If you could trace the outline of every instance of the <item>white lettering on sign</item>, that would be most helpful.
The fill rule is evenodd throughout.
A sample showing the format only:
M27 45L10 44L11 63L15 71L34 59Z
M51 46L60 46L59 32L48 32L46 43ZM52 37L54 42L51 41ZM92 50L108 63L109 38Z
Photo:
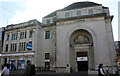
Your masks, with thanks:
M77 57L77 61L88 61L88 58L86 57Z
M50 60L48 59L46 60L44 61L46 62L50 62Z

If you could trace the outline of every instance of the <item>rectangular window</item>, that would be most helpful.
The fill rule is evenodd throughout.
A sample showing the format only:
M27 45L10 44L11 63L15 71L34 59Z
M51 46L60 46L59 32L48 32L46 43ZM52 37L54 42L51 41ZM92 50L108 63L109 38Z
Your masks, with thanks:
M18 36L18 33L13 33L15 34L12 34L11 40L17 40Z
M48 19L47 22L47 24L50 24L50 19Z
M26 49L26 42L24 42L23 50L25 51Z
M81 11L77 11L77 16L81 16Z
M11 44L10 51L13 51L13 44Z
M50 53L45 53L45 59L50 59Z
M9 35L7 35L7 40L9 40Z
M18 35L18 33L17 32L15 38L17 41Z
M15 52L17 49L17 43L15 43Z
M93 9L89 9L88 12L89 15L93 14Z
M33 32L33 30L30 30L29 33L29 37L32 38Z
M45 35L45 39L50 39L50 31L46 31Z
M26 34L27 34L25 30L24 35L25 33L24 38L26 38Z
M23 51L23 41L21 47L22 48L21 51Z
M19 43L19 51L26 51L26 42L21 42L23 43Z
M19 51L21 51L21 43L19 43Z
M69 18L70 16L69 12L66 12L65 15L66 18Z
M8 52L8 44L6 44L6 47L5 52Z
M27 32L25 30L24 32L20 32L20 39L23 39L27 37Z
M17 50L17 43L12 43L10 49L11 52L13 52Z

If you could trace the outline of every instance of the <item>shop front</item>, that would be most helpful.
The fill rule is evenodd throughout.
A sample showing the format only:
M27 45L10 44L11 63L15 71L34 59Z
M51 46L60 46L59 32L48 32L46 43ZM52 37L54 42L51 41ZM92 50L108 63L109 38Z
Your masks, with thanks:
M21 53L17 54L2 54L2 58L1 63L6 64L4 63L8 63L10 65L10 69L14 69L15 71L15 69L22 70L24 69L26 64L27 60L30 60L33 65L34 63L34 53ZM22 56L22 54L23 54L23 55Z

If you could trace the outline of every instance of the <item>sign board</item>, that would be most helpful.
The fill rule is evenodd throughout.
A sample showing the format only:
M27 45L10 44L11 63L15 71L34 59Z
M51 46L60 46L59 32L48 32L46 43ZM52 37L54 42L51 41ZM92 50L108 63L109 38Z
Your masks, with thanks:
M27 43L26 46L26 47L28 50L32 50L32 44L31 43Z
M77 61L88 61L88 58L86 57L77 57Z
M86 20L76 20L78 21L74 21L77 22L84 22Z
M50 62L50 60L48 59L46 60L44 61L46 62Z

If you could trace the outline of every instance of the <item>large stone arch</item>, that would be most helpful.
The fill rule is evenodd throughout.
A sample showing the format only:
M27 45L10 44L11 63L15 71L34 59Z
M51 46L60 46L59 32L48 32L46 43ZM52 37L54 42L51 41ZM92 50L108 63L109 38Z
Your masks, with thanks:
M94 66L93 67L88 69L88 70L95 69L95 59L96 61L95 55L95 51L94 50L96 50L96 40L97 42L96 38L97 39L95 34L90 28L81 26L76 26L78 27L74 27L74 28L69 30L67 36L66 34L66 38L65 42L66 40L65 45L67 46L65 50L66 50L66 56L67 60L66 63L69 63L70 67L69 68L71 67L70 58L70 49L71 51L70 44L70 39L72 34L77 30L83 30L87 32L91 35L92 39L93 53L94 51ZM89 66L91 66L90 64ZM77 71L77 70L76 69L76 71Z

